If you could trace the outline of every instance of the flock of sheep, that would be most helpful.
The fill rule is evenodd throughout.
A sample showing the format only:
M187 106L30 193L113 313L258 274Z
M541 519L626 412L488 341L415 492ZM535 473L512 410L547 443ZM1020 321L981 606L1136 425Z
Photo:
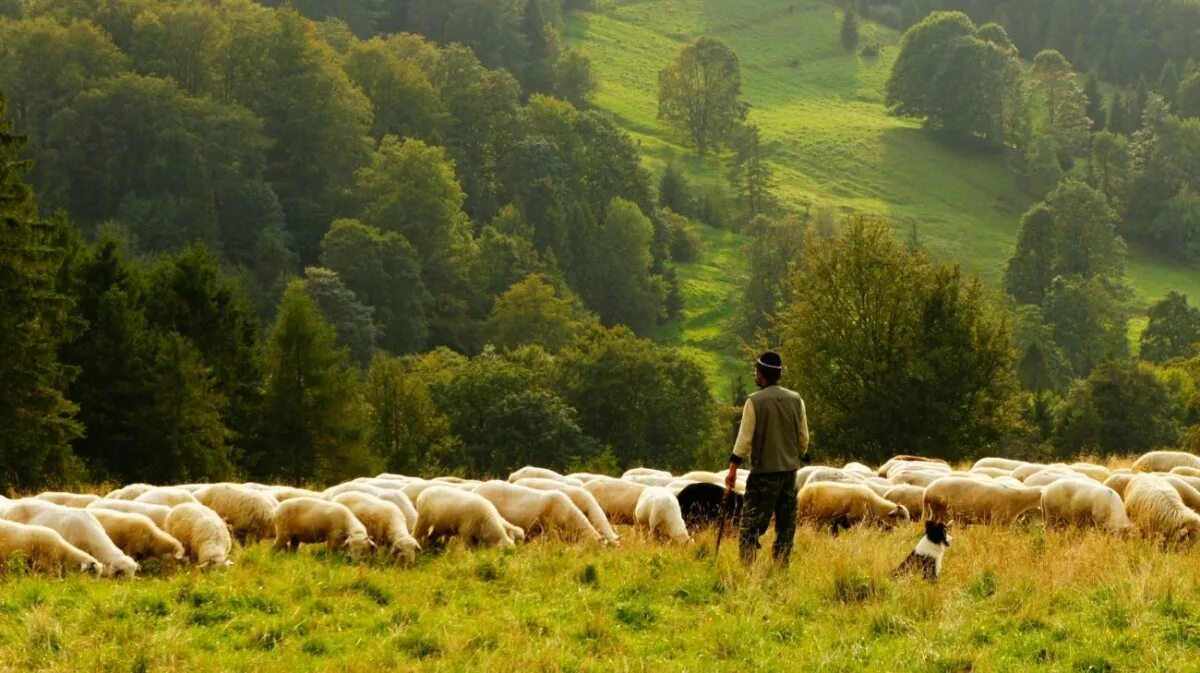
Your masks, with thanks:
M302 544L319 543L350 554L385 553L410 563L423 548L456 537L469 545L512 546L538 533L614 546L620 542L612 523L632 524L677 544L691 542L691 531L716 520L724 508L724 474L697 470L680 476L647 468L634 468L617 477L585 473L563 475L538 467L524 467L502 480L479 481L448 477L427 479L389 474L342 483L323 491L250 483L189 484L173 486L129 485L104 495L47 492L21 499L0 498L0 563L23 562L38 570L79 570L107 575L135 575L142 560L157 559L169 567L188 561L201 569L228 566L234 539L243 544L271 538L277 551L294 551ZM1005 525L1040 509L1047 525L1092 526L1119 533L1135 531L1170 542L1200 534L1200 457L1185 452L1157 451L1142 455L1131 467L1112 470L1094 463L1044 464L984 457L967 470L956 470L944 462L915 456L897 456L875 470L856 462L841 467L807 466L797 472L798 514L803 522L838 529L864 523L885 525L916 519ZM747 474L739 472L730 510L738 512Z

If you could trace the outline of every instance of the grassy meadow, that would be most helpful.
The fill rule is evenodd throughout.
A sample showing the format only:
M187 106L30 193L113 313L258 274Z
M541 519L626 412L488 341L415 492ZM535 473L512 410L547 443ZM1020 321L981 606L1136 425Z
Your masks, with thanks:
M649 168L657 172L670 161L681 162L699 189L723 188L723 173L717 158L700 159L684 145L682 136L657 120L657 72L675 55L681 45L699 35L715 36L730 45L741 59L745 99L752 105L750 119L775 146L776 192L786 206L800 210L810 203L827 203L842 210L884 214L893 218L899 234L907 237L915 224L920 241L942 259L957 262L995 284L1014 246L1020 217L1031 203L996 153L951 148L921 130L915 122L888 116L883 104L883 91L900 35L889 28L863 21L861 44L878 43L880 56L868 59L843 49L838 40L842 4L815 0L597 0L597 11L577 13L566 21L566 41L589 57L599 83L594 104L613 115L640 143ZM711 333L731 312L739 267L739 236L707 232L708 260L679 269L690 310L677 330L678 342L704 352L703 362L718 378L713 387L723 394L732 378L741 373L736 344ZM1127 272L1135 290L1134 307L1139 311L1172 288L1200 298L1200 271L1131 248Z
M195 571L114 581L75 576L59 579L8 574L0 594L0 671L376 671L380 670L517 671L663 670L990 671L1033 669L1072 671L1195 671L1200 657L1200 552L1161 551L1138 539L1119 540L1094 532L1048 533L1033 523L1014 529L975 527L957 531L938 585L889 576L921 534L916 523L889 532L862 528L836 537L801 527L791 568L779 571L764 559L747 571L736 561L736 540L729 535L715 560L711 532L687 548L654 542L625 527L619 549L540 540L510 551L450 548L406 568L380 562L356 563L309 548L294 557L273 553L265 542L235 553L235 567L203 575Z

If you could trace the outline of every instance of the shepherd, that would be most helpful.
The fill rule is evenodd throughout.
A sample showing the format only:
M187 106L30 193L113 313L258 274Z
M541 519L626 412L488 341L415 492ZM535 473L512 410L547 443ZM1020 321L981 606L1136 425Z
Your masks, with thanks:
M728 473L725 481L727 489L734 489L738 467L748 459L750 472L747 482L739 534L740 559L747 565L753 562L760 547L759 538L767 529L774 515L776 536L773 548L773 560L781 566L787 566L795 537L797 510L796 472L807 460L809 437L805 405L800 395L779 385L784 369L781 356L772 350L760 354L754 366L755 381L759 390L748 397L744 406L738 435L731 455Z

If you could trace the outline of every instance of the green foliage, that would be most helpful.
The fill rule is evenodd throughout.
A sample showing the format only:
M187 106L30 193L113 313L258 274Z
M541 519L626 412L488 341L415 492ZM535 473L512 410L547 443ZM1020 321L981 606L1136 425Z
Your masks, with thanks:
M322 318L316 303L310 298L301 280L289 284L283 296L263 353L266 378L263 412L272 421L264 427L262 452L258 459L257 473L282 477L292 482L332 480L370 472L374 463L366 448L367 409L363 401L357 373L350 363L347 351L336 346L336 329Z
M305 290L316 304L324 319L334 327L337 333L337 345L348 349L352 361L364 369L373 355L378 328L373 321L373 310L359 302L355 295L342 281L335 271L319 267L307 267L305 271L303 281Z
M1070 64L1057 50L1043 50L1034 57L1030 83L1031 103L1038 110L1036 132L1047 136L1051 139L1060 161L1067 165L1071 158L1085 149L1092 123L1087 114L1089 99L1079 84Z
M608 325L624 324L636 331L644 331L656 323L662 312L665 289L661 276L651 273L652 258L649 247L653 238L653 228L650 221L633 202L617 198L609 206L607 215L596 236L596 245L591 262L592 280L582 293L588 304L596 310L602 322Z
M852 51L858 47L860 37L858 23L858 19L855 11L852 5L843 12L841 23L840 38L842 47L848 51Z
M557 353L574 340L583 328L587 317L583 315L572 297L563 295L540 275L534 274L514 284L497 298L488 321L489 341L500 348L511 349L527 344L537 345L552 353Z
M935 11L905 33L886 85L886 104L896 114L922 118L928 126L961 137L978 134L995 143L1003 141L1006 116L1005 107L1020 74L1015 50L1010 44L998 44L990 31L981 35L965 13Z
M701 37L681 48L674 60L659 72L658 116L687 134L701 156L705 155L709 148L718 149L726 137L745 116L747 107L741 100L741 78L740 65L737 55L722 42L713 38Z
M596 330L563 353L559 369L563 396L578 412L579 426L600 444L609 448L619 464L624 467L653 464L681 468L692 465L697 450L713 436L716 420L705 376L694 361L678 351L635 338L627 330L618 329L608 331Z
M1140 357L1151 362L1161 363L1173 358L1183 358L1195 355L1195 345L1200 339L1200 310L1190 306L1185 295L1172 291L1167 296L1150 307L1148 313L1149 323L1141 338Z
M1091 130L1099 131L1105 129L1106 118L1104 108L1104 98L1100 88L1099 79L1094 72L1090 72L1085 80L1083 94L1086 100L1085 114L1091 121Z
M380 328L375 340L390 352L400 354L420 351L428 339L427 307L432 307L433 301L426 290L421 277L420 257L404 237L394 232L384 232L355 220L342 219L334 222L322 241L322 262L336 273L358 300L374 309L374 321Z
M696 197L685 173L677 162L672 162L667 164L659 180L658 187L658 205L686 217L694 215L696 211Z
M743 253L747 263L739 299L738 320L739 331L746 340L753 340L761 334L772 337L778 312L792 304L792 287L788 280L793 271L802 264L805 247L806 222L795 217L777 218L758 216L749 222L743 231L750 237Z
M351 44L343 67L353 83L370 99L372 110L371 136L377 139L390 135L416 138L431 141L439 137L446 122L446 111L438 93L425 73L415 61L403 58L397 53L401 46L396 40L373 39Z
M771 148L762 141L759 128L751 123L737 126L730 143L732 154L728 162L727 178L740 203L743 219L748 220L772 210L775 200L771 192L773 184L772 170L768 163Z
M1050 283L1057 274L1056 248L1060 244L1053 213L1045 204L1037 204L1022 217L1014 255L1010 260L1005 273L1005 290L1021 304L1040 304Z
M526 50L523 67L520 71L520 80L525 91L547 93L554 89L555 79L554 67L558 59L558 46L555 35L548 25L542 11L542 0L525 0L521 18L521 32L524 38Z
M1170 392L1151 365L1127 360L1111 360L1098 366L1086 380L1077 382L1068 393L1056 413L1054 445L1060 456L1075 455L1081 452L1097 455L1130 455L1164 447L1175 446L1179 438L1180 420L1175 414L1180 406L1171 399Z
M451 431L450 420L434 401L429 384L421 373L410 370L403 360L377 352L368 367L364 384L364 395L369 407L369 445L372 454L382 459L388 471L406 474L429 473L450 464L459 449L459 440Z
M593 92L597 87L597 81L589 60L578 51L568 50L561 55L555 65L554 76L554 91L557 96L579 108L585 108L590 104Z
M1176 102L1176 107L1181 117L1200 117L1200 73L1194 73L1183 80L1180 85Z
M968 447L997 446L1020 430L1017 416L1018 383L1014 374L1010 319L999 309L989 306L978 279L963 279L957 267L934 264L922 253L905 251L886 224L860 216L848 218L838 238L812 240L806 251L805 264L791 275L792 303L782 311L776 328L789 369L789 382L804 394L812 418L821 419L815 447L819 454L879 461L896 453L914 452L951 459L961 458Z
M1085 279L1059 276L1054 279L1047 291L1043 304L1046 321L1053 331L1055 342L1061 346L1077 375L1086 376L1098 364L1110 358L1123 358L1129 353L1126 334L1128 315L1121 302L1123 295L1120 287L1114 287L1107 279L1100 277Z
M1101 131L1092 136L1092 151L1089 172L1096 188L1103 193L1114 210L1119 212L1122 208L1131 176L1130 158L1127 137L1110 131Z
M5 99L0 93L0 382L0 485L0 489L34 488L71 477L74 466L69 442L81 435L82 428L74 417L76 408L63 394L75 372L58 359L57 348L76 333L80 325L72 312L72 300L59 288L58 279L69 250L69 229L62 217L46 220L39 216L32 190L23 180L27 164L20 159L21 140L13 134L5 113Z

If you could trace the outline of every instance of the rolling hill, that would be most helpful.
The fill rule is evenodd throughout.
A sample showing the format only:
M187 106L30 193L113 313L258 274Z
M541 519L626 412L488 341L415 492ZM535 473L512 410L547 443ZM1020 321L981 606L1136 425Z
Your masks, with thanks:
M998 282L1015 242L1019 218L1031 203L996 154L949 147L923 131L916 121L889 116L883 104L883 91L900 34L868 21L861 24L862 43L878 43L879 57L867 58L843 49L838 41L841 6L816 0L599 0L594 11L576 13L567 19L566 40L590 58L599 86L593 102L612 115L641 145L648 168L659 172L668 161L680 161L698 188L714 188L723 182L718 159L699 159L675 132L657 120L657 72L683 44L700 35L715 36L730 45L741 59L745 99L751 104L750 121L759 125L765 139L774 143L775 191L785 205L801 209L807 204L823 201L840 209L888 215L906 237L914 226L922 243L940 259L957 262L991 282ZM742 240L736 235L702 227L707 248L701 261L678 268L687 306L682 324L666 327L667 337L696 354L710 375L714 389L725 398L730 382L745 370L739 348L723 324L733 311ZM1200 270L1157 258L1141 250L1131 248L1127 272L1135 291L1134 307L1140 310L1172 288L1200 298ZM1135 319L1131 332L1140 332L1141 322Z

